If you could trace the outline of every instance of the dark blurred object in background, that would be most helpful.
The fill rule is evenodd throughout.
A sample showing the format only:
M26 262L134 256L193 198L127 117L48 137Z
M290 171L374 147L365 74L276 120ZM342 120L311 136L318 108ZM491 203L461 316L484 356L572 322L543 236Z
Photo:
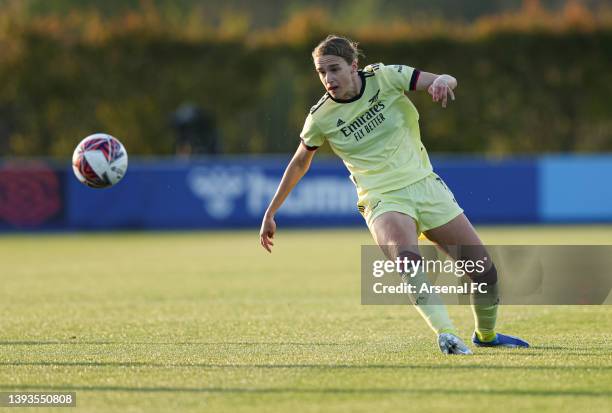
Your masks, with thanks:
M8 108L4 107L0 104L0 156L7 156L9 153L9 139L13 128L12 128L10 123L12 118Z
M214 155L219 153L218 134L214 117L209 113L193 104L183 104L174 113L172 117L172 125L175 130L176 136L176 154L184 156L203 154L210 154Z

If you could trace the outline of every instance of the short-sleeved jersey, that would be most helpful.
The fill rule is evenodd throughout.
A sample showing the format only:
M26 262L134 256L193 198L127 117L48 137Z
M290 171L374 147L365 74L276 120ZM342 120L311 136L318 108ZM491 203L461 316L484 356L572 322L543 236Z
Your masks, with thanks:
M420 72L413 68L401 65L386 66L380 63L367 66L359 72L362 82L362 87L358 95L347 101L336 100L326 93L310 111L300 136L306 148L313 149L328 141L333 151L341 158L348 169L360 195L367 192L382 193L402 188L427 176L432 172L432 167L426 150L422 144L418 125L419 115L415 107L403 92L414 89Z

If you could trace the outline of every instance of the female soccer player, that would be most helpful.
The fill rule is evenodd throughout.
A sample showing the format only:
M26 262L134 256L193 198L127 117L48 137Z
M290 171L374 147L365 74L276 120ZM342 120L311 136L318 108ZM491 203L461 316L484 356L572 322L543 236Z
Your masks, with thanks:
M421 232L456 259L477 259L488 256L479 237L441 178L434 173L420 136L417 110L405 94L409 91L426 91L445 108L454 97L457 80L449 75L437 75L401 65L372 64L359 71L357 44L344 37L330 35L317 46L312 53L315 69L326 91L322 98L311 109L301 133L301 143L287 167L277 190L264 216L260 232L260 243L270 253L276 227L274 215L294 187L308 170L316 150L326 141L345 164L357 189L358 206L374 239L388 257L419 261L418 236ZM486 297L472 297L472 306L475 318L475 330L471 340L478 346L528 347L527 343L517 338L494 332L497 315L497 275L495 267L489 258L490 265L483 273L469 275L476 282L485 282L489 286ZM434 295L418 296L410 297L417 309L437 335L439 348L444 354L471 354L470 350L460 339L439 297ZM418 284L427 283L426 274L421 272L411 281ZM472 246L465 252L447 246Z

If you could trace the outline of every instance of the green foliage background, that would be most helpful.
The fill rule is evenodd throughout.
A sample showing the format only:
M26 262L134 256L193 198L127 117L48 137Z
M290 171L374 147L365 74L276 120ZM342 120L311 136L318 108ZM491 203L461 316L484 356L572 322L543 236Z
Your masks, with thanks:
M312 68L310 50L331 30L359 39L366 55L362 64L378 62L407 64L427 71L452 74L459 79L456 102L445 110L433 104L424 92L412 96L421 113L422 136L430 151L459 152L482 152L494 155L567 151L595 152L612 150L612 121L609 101L612 94L612 25L584 9L566 10L561 19L540 10L524 11L517 15L502 15L466 25L423 23L381 22L352 29L337 23L325 9L300 9L278 27L257 30L242 21L239 14L228 12L226 21L213 26L183 16L176 18L146 1L140 9L109 18L95 10L33 16L14 4L5 3L0 21L0 134L0 155L67 157L81 137L100 130L118 136L134 155L161 155L174 153L174 137L170 121L171 113L183 102L194 102L216 116L222 139L222 150L227 153L285 152L294 150L306 112L324 92Z

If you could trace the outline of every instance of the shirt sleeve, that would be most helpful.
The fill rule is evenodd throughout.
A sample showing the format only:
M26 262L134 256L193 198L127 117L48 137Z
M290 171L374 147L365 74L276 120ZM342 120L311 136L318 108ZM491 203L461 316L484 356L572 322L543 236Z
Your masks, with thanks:
M420 70L404 65L389 65L387 66L380 64L380 70L391 86L403 91L416 90L416 85L420 74Z
M314 121L312 114L309 114L305 122L304 126L300 135L302 142L308 150L314 150L321 146L325 141L325 137L324 137Z

